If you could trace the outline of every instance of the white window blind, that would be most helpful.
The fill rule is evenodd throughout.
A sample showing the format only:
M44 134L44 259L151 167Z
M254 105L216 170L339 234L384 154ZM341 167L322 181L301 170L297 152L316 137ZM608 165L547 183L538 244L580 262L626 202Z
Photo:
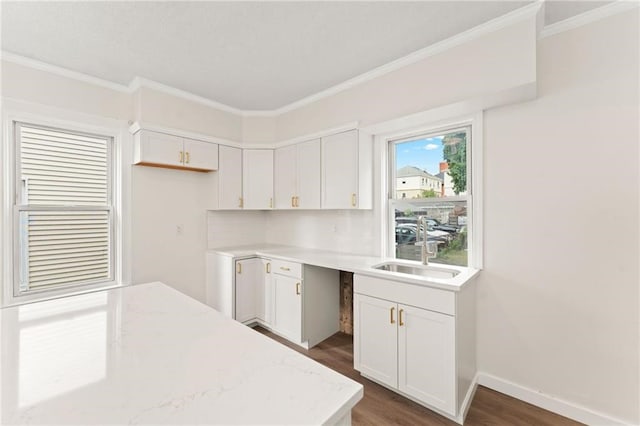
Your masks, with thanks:
M17 275L16 295L41 290L108 281L112 280L112 212L110 175L112 138L16 122L16 137L18 148L17 172L18 246L19 268Z

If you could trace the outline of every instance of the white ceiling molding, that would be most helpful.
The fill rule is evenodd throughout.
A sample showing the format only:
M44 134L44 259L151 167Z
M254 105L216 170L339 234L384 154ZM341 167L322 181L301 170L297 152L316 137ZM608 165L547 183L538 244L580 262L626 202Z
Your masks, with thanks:
M449 38L379 67L325 90L274 110L243 110L185 91L151 80L140 77L136 77L126 86L79 72L56 66L5 51L0 52L1 59L5 61L113 90L122 93L133 93L141 87L148 88L223 111L247 117L274 117L320 100L417 62L447 50L535 15L541 10L544 0L539 0L531 4L513 11ZM584 25L638 7L639 2L620 0L544 27L538 37L543 38Z
M597 8L588 11L556 23L545 26L539 34L540 39L548 37L559 33L577 28L622 12L629 11L640 6L640 2L635 1L619 0L610 4Z
M141 87L147 88L170 95L197 103L223 111L239 115L246 115L245 111L215 101L195 94L172 87L158 82L140 77L135 77L128 86L130 93L137 91Z
M279 115L293 110L346 90L350 88L410 65L485 35L499 30L536 15L541 9L544 1L538 0L530 5L520 8L449 38L414 52L408 55L374 69L337 85L272 111L272 115Z
M130 93L129 87L79 72L46 63L19 55L4 50L0 52L0 59L23 66L83 82L99 86L119 92Z

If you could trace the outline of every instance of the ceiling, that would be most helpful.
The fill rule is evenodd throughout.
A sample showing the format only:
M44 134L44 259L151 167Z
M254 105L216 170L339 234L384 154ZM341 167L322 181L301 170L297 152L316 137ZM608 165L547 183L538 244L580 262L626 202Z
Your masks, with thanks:
M527 1L434 1L412 2L51 2L1 2L2 50L127 86L135 76L155 81L242 110L273 110L322 91L375 68L531 3ZM553 23L610 2L578 1L548 1L545 10L546 24Z

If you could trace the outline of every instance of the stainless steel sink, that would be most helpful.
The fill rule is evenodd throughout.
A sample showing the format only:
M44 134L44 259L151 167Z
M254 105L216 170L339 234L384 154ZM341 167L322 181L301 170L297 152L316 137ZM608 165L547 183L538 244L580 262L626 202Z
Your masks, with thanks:
M391 262L387 262L385 263L373 266L374 269L384 270L388 271L434 278L442 278L440 279L452 278L459 274L459 271L452 269L435 267L428 265L409 265L401 263Z

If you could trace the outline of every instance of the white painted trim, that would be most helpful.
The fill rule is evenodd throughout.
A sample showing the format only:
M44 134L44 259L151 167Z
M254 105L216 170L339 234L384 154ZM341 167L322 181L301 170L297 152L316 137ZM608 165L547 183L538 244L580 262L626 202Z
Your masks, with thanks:
M528 388L481 371L478 375L478 384L492 389L544 409L580 422L591 425L622 425L633 424L633 422L621 420L580 405L546 394L541 391Z
M128 87L129 92L132 93L143 87L152 89L159 92L204 105L222 111L242 116L246 114L244 111L210 99L179 89L148 79L136 76L131 82Z
M484 171L483 167L484 137L483 124L484 126L484 113L481 111L476 114L472 120L471 139L471 174L472 178L471 183L471 215L470 240L472 245L471 250L471 257L469 260L469 265L479 270L483 269L484 250L483 248L484 234L483 190L484 186L483 181Z
M442 41L438 42L398 59L388 63L341 83L295 102L274 110L275 115L280 115L307 105L387 74L458 46L521 21L537 14L544 2L538 0L531 4L520 8L463 32Z
M541 39L583 26L622 12L629 11L640 6L640 2L634 1L619 0L609 4L593 9L583 13L544 27L538 36Z
M470 408L476 392L478 384L478 373L476 373L472 380L472 381L468 389L464 399L462 402L458 415L458 423L462 425L466 417Z
M246 148L247 146L242 144L239 142L216 137L211 136L199 133L182 130L140 122L135 122L130 124L128 131L133 135L142 129L181 137L219 144L241 148Z
M95 85L119 92L124 93L130 93L129 87L116 83L86 74L25 57L3 50L0 53L0 59L12 63L34 69L82 82Z

